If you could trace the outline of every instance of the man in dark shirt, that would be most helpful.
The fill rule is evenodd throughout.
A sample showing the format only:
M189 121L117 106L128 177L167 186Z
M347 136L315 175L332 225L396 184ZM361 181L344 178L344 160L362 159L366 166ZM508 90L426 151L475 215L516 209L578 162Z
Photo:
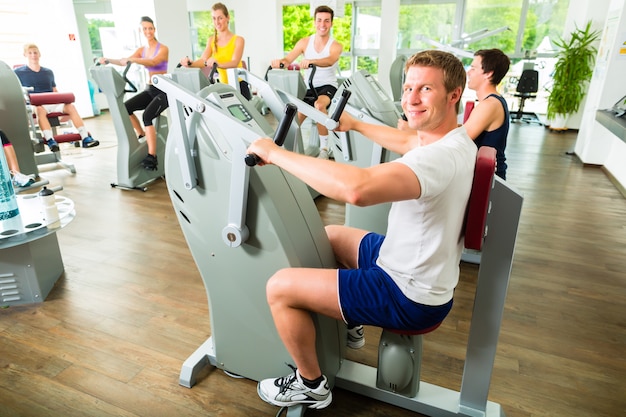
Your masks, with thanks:
M28 64L14 70L22 86L33 88L33 93L58 92L52 70L41 66L39 60L41 55L37 46L33 44L27 44L24 48L24 55L28 60ZM93 139L87 130L82 119L78 113L74 105L70 103L66 104L60 104L37 106L35 107L39 126L43 133L44 139L52 152L58 152L59 148L58 144L54 139L50 123L47 118L47 114L54 112L62 112L68 114L73 124L77 129L82 139L82 146L85 148L91 148L99 145L99 141Z

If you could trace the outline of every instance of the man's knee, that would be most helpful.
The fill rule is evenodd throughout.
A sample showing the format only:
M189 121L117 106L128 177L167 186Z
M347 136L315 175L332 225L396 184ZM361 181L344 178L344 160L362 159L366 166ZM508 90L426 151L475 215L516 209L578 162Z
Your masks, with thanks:
M276 303L290 293L289 286L289 277L290 275L288 271L290 269L281 269L274 274L268 281L266 285L266 295L268 303L270 306Z
M327 113L327 108L329 107L330 103L330 99L327 95L322 95L316 100L315 104L315 108L320 111L326 113Z

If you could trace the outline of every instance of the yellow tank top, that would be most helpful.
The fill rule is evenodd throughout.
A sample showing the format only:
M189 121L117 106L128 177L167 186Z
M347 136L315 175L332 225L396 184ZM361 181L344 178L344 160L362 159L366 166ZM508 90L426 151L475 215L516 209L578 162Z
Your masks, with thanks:
M230 40L225 46L218 46L217 51L213 55L214 59L218 62L218 64L231 61L234 53L235 47L235 41L238 35L234 35ZM219 78L221 83L228 83L228 79L226 69L218 68ZM240 61L237 67L242 67L242 63Z

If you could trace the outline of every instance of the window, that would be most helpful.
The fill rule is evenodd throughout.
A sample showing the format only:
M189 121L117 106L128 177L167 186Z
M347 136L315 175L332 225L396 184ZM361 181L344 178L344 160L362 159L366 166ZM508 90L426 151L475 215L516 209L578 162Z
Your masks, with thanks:
M444 44L449 44L453 42L455 38L454 32L457 7L455 2L449 1L435 4L431 2L414 4L402 4L400 7L400 13L398 19L398 38L397 45L398 55L409 55L417 50L434 47L427 41L432 41Z
M89 35L92 54L94 58L101 57L103 56L102 47L102 41L100 32L100 28L114 27L113 15L85 15L87 22L87 27Z

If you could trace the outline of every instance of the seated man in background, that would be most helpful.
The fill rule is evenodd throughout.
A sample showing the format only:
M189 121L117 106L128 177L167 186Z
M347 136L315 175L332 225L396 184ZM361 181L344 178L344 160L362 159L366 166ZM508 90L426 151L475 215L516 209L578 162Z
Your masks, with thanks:
M302 404L310 408L324 408L332 402L330 387L317 359L315 326L311 312L342 320L349 326L364 324L400 330L421 330L440 323L451 310L453 294L459 278L459 264L463 247L462 228L473 179L477 148L462 126L458 127L457 114L466 79L465 69L459 59L444 51L425 50L407 60L402 106L414 133L399 141L397 137L383 143L384 147L403 156L393 161L365 168L331 162L288 151L267 138L254 141L247 151L258 156L263 164L273 164L291 173L325 196L362 207L392 201L386 236L351 227L332 225L325 228L340 269L304 268L287 268L277 271L267 282L267 299L278 333L296 365L294 372L287 376L259 381L257 391L262 400L281 407ZM338 131L352 130L360 122L351 117L341 117ZM380 127L393 131L398 130L388 126Z
M26 44L24 47L24 56L28 59L28 64L14 70L23 87L33 87L32 93L36 93L57 92L54 74L50 69L43 67L38 63L41 55L38 47L34 44ZM82 139L82 147L87 148L95 147L99 145L99 141L93 139L87 130L82 119L73 104L60 104L36 106L37 118L45 140L52 152L58 152L59 148L58 144L54 139L51 125L47 118L47 114L54 112L62 112L68 114L73 124L77 129Z
M13 185L19 187L25 187L30 185L34 183L35 179L33 175L25 175L20 172L16 154L13 146L4 132L0 129L0 136L5 156L12 179Z

